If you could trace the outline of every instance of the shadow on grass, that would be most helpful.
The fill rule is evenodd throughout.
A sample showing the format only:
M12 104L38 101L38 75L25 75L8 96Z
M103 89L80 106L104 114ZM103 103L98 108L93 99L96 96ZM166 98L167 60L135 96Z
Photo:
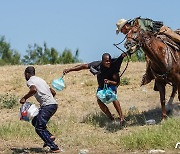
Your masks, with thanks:
M45 154L49 152L41 148L11 148L12 154L24 154L28 153L26 154L37 153L44 153Z
M124 127L137 126L142 126L146 124L146 120L154 119L156 121L156 125L157 124L161 122L161 109L159 108L157 108L146 111L140 113L136 107L132 107L134 108L130 108L128 112L125 116L126 123L125 126L123 126L119 123L114 123L110 120L108 119L106 115L101 112L99 113L91 113L86 116L83 120L82 123L85 123L90 124L96 127L99 127L104 128L108 131L111 132L115 132L124 128ZM116 121L118 119L117 117Z
M119 121L118 123L118 118L116 118L115 122L114 122L108 118L105 114L101 113L93 113L88 114L83 120L82 123L85 123L90 124L96 127L106 128L104 129L110 132L115 132L119 130L123 129L123 127L120 123Z
M156 124L160 123L162 118L161 109L159 108L157 108L146 111L140 113L137 108L133 107L134 108L130 108L126 116L125 117L128 126L140 125L141 126L145 125L147 120L154 119L156 122Z
M156 124L160 123L162 120L162 112L161 108L157 108L142 112L143 113L139 113L138 109L136 108L131 108L128 112L126 118L127 122L128 120L129 126L138 125L144 125L146 124L146 120L154 119L156 122ZM174 103L173 105L173 109L168 111L167 112L167 116L169 117L180 116L180 103Z

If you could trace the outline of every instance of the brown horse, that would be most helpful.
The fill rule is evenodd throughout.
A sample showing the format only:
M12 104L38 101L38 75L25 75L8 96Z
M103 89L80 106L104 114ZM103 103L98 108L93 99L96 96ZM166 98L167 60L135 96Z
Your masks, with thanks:
M177 89L178 91L178 98L180 101L180 52L178 51L174 51L174 49L169 46L162 41L161 39L156 37L153 33L145 31L138 26L137 25L133 27L132 28L127 35L127 39L125 45L128 48L137 47L135 48L141 47L145 53L148 58L149 58L151 63L150 68L151 72L153 75L155 79L155 84L160 94L160 98L162 111L162 117L163 119L167 117L166 115L165 102L165 87L167 83L171 84L173 87L171 97L175 96Z

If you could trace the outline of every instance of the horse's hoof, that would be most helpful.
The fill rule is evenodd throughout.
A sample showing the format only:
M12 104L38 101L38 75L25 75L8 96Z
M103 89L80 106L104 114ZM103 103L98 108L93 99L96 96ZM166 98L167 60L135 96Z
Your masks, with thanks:
M168 115L172 113L172 110L166 110L166 112Z
M160 122L161 126L166 120L166 119L162 119Z
M168 104L168 105L165 106L165 108L167 112L171 112L173 110L173 106Z
M167 118L170 118L166 115L163 115L162 118L161 122L163 123L166 119L167 121Z

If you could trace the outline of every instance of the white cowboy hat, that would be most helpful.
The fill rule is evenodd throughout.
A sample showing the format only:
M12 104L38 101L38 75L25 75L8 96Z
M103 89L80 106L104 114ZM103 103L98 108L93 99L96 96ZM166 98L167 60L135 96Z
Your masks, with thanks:
M124 19L120 19L116 24L117 28L116 30L116 34L118 34L121 30L122 28L128 21Z

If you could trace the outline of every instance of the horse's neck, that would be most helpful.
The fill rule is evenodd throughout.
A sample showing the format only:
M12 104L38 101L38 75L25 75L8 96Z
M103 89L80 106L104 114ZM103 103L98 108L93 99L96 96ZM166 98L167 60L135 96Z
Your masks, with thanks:
M151 60L152 61L159 61L161 58L162 57L159 51L158 46L157 46L155 41L156 39L155 37L151 37L146 34L147 35L144 35L142 42L142 47L144 50L144 51Z
M172 64L172 60L170 59L168 58L170 58L169 54L167 50L168 50L167 45L166 45L158 39L157 38L153 36L149 36L147 33L143 38L144 39L143 42L144 42L142 47L144 51L149 58L155 65L159 67L159 69L163 71L163 72L168 69L169 70L171 66L169 66L170 61Z

